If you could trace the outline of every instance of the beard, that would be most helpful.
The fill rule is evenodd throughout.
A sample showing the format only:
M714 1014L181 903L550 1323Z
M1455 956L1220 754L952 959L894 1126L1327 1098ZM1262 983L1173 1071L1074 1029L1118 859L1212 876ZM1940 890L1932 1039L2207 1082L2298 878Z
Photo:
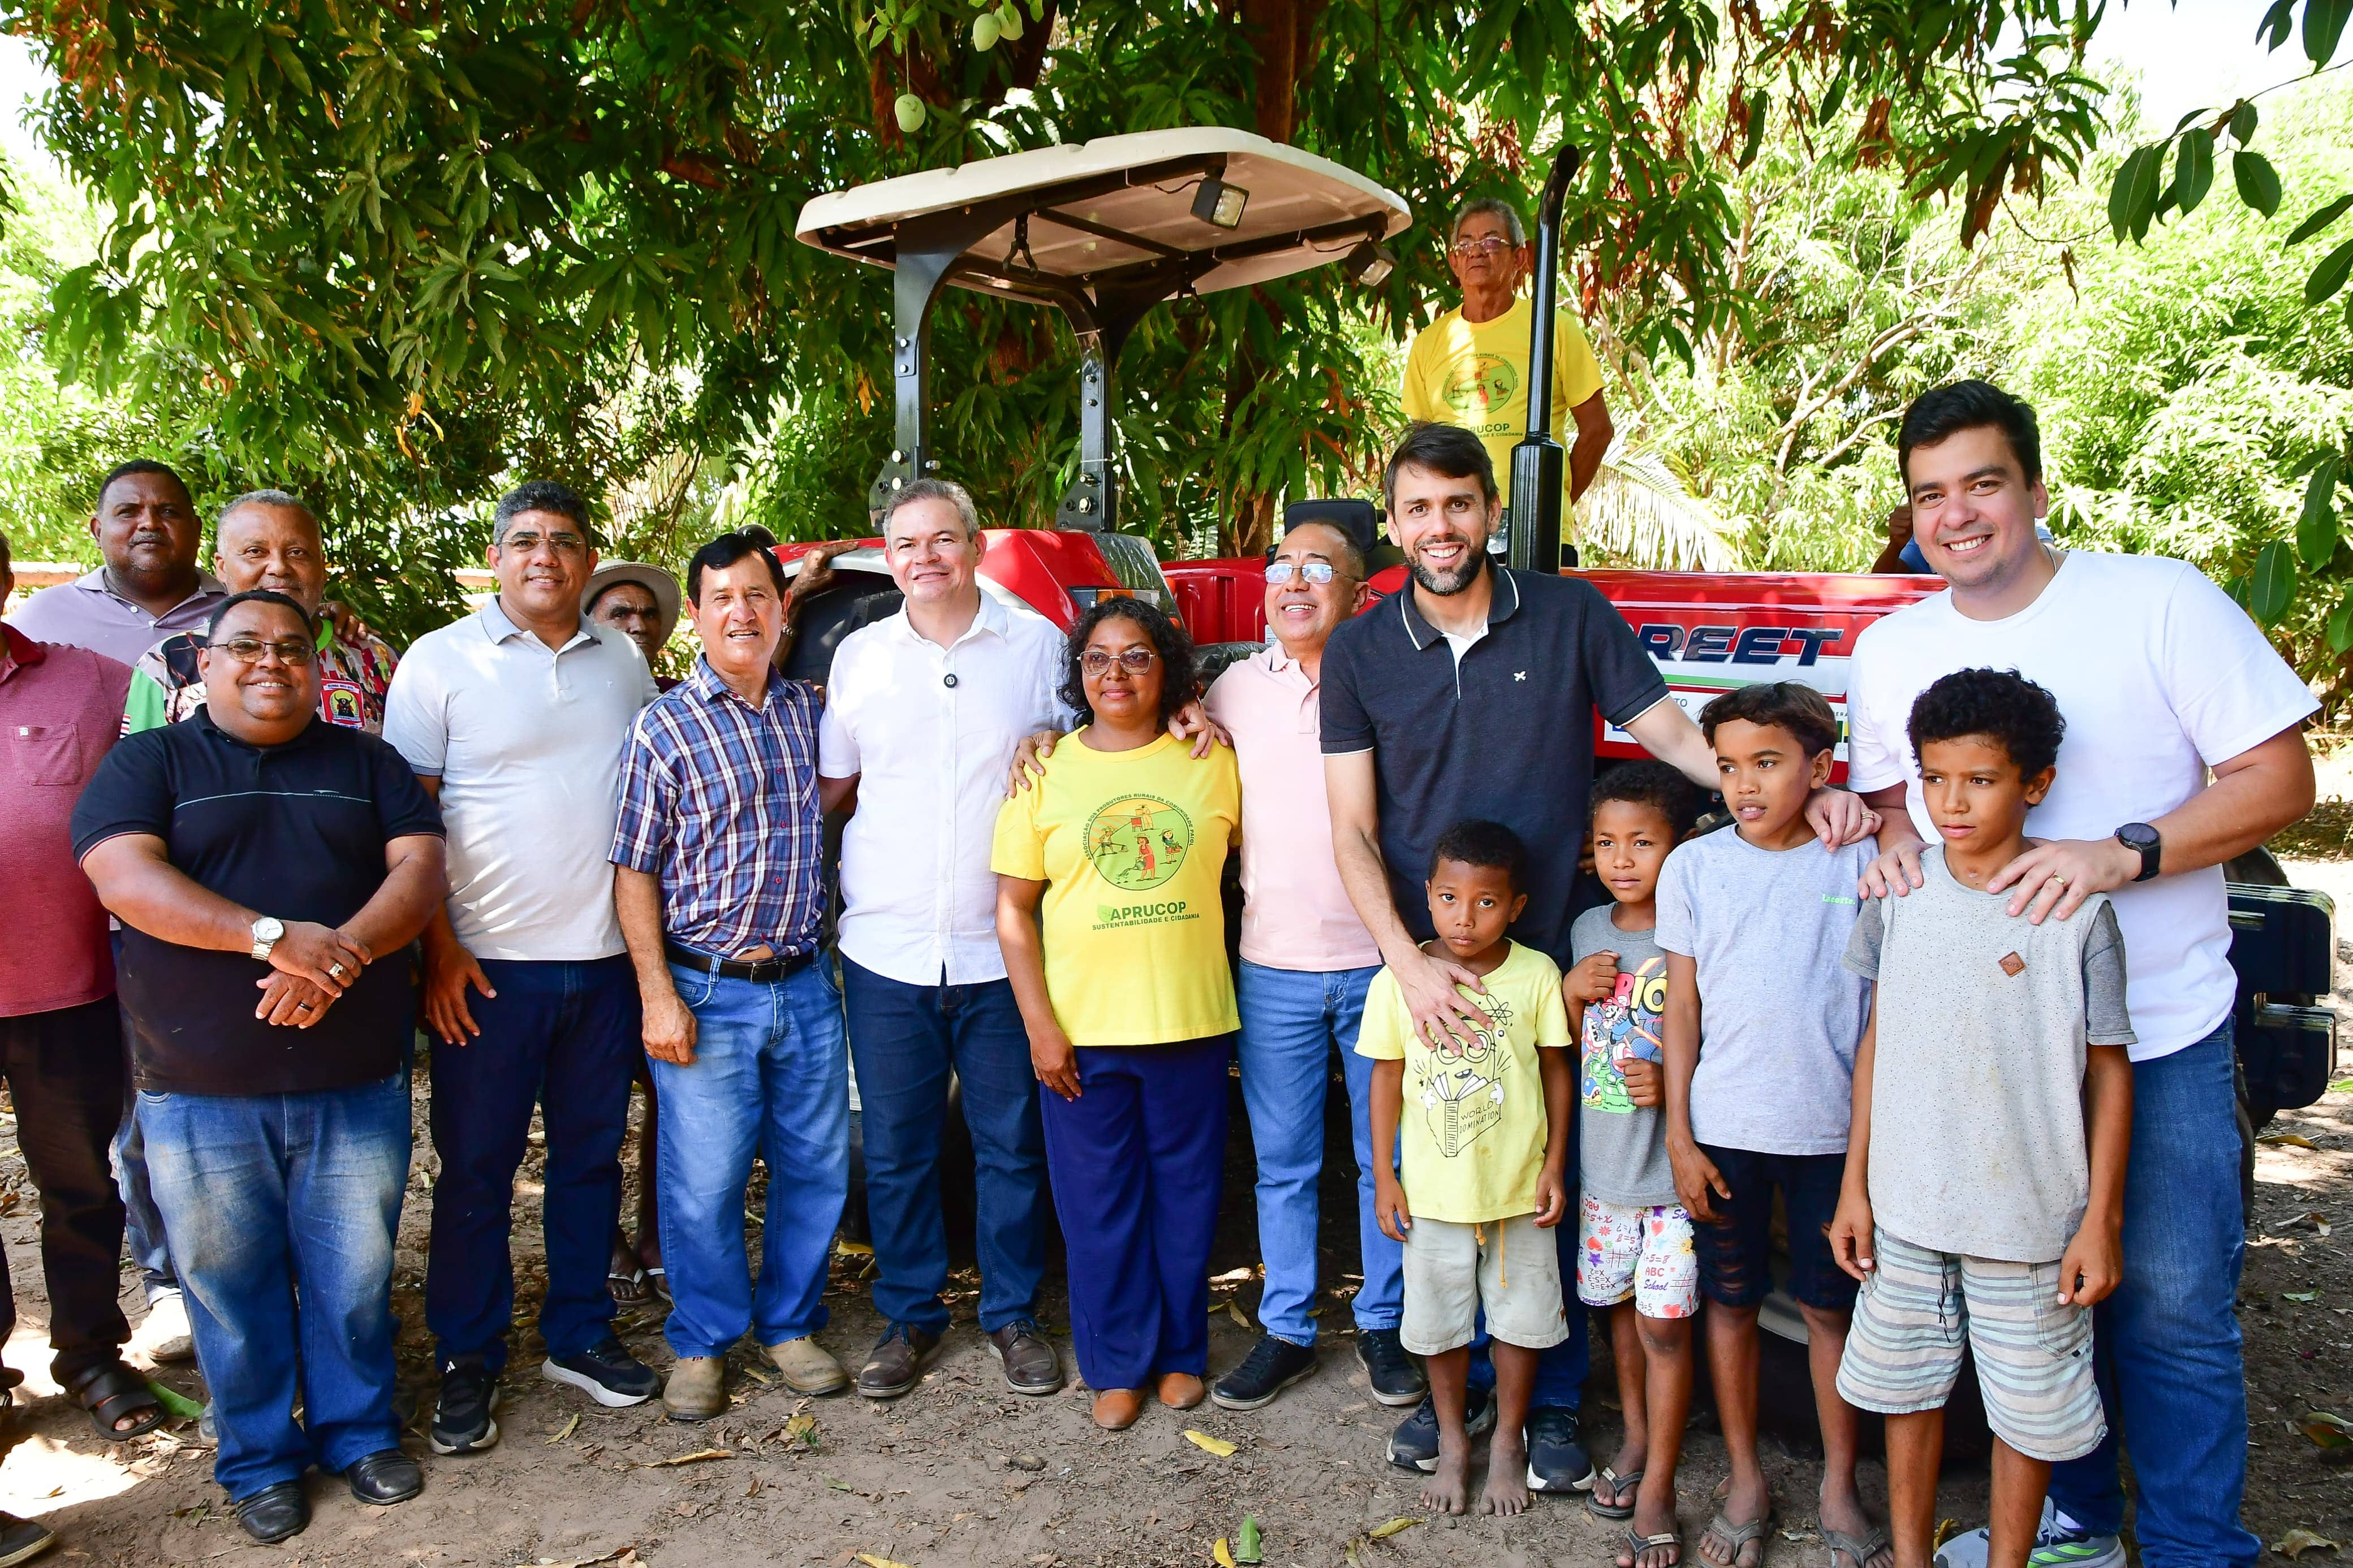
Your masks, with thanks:
M1410 575L1419 586L1433 595L1450 596L1465 591L1477 578L1484 564L1484 552L1472 541L1461 540L1468 547L1463 563L1451 572L1441 573L1426 566L1418 554L1409 561Z

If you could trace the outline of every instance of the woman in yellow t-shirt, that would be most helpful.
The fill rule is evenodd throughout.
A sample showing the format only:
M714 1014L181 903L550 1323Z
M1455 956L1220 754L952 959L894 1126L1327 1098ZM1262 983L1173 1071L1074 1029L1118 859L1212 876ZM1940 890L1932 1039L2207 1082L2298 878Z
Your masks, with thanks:
M1240 788L1234 753L1222 744L1198 761L1166 728L1198 689L1191 645L1180 628L1150 603L1118 597L1091 606L1070 633L1062 699L1091 720L1050 752L1038 782L1004 804L994 836L998 938L1031 1046L1057 1213L1067 1242L1073 1345L1099 1426L1118 1430L1138 1419L1147 1384L1172 1408L1201 1402L1207 1364L1207 1269L1219 1201L1227 1122L1227 1070L1238 1022L1220 898L1221 868L1240 836Z

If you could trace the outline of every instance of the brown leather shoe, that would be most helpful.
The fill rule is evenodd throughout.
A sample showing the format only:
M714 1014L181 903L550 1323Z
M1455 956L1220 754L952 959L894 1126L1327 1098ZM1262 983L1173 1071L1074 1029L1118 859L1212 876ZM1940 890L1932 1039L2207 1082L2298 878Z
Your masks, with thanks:
M1143 1403L1140 1390L1115 1389L1098 1393L1092 1404L1092 1418L1099 1426L1106 1430L1118 1431L1133 1426L1142 1414Z
M1157 1382L1157 1397L1163 1405L1174 1409L1187 1410L1199 1405L1207 1395L1203 1378L1193 1374L1181 1373L1169 1373L1162 1375Z
M860 1394L871 1399L889 1399L904 1394L920 1381L923 1365L938 1345L940 1337L911 1325L893 1322L876 1343L858 1374L855 1384Z
M1003 1367L1008 1387L1017 1394L1034 1396L1052 1394L1063 1386L1063 1374L1055 1347L1042 1336L1034 1322L1018 1319L987 1336L990 1348Z

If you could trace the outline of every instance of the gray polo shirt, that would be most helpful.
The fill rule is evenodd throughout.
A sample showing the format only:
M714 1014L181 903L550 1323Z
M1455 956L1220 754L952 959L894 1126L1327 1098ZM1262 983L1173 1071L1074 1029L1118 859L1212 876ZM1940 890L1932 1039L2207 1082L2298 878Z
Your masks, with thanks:
M164 637L179 631L202 630L214 610L227 595L224 584L199 570L195 590L159 616L113 591L103 566L71 582L54 585L34 594L6 621L35 641L84 647L134 668L147 651Z
M439 803L448 839L450 921L459 942L478 959L558 962L604 958L625 951L613 902L613 868L607 858L617 816L620 760L633 720L658 691L639 649L625 634L586 621L559 651L512 623L495 597L477 614L420 637L398 666L388 693L384 735L419 775L441 779Z

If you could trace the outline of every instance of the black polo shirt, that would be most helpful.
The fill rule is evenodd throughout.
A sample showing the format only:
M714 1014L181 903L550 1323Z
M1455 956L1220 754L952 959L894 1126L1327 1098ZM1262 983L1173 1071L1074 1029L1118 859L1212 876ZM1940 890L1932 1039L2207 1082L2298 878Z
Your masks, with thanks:
M71 821L77 859L109 837L139 833L164 839L169 863L203 887L267 916L339 926L360 910L385 880L385 845L396 837L443 832L438 810L398 752L375 736L313 720L293 741L261 748L233 738L202 710L185 721L124 738L110 752L79 798ZM404 954L380 954L314 1026L273 1026L253 1016L269 966L247 953L210 951L167 942L125 925L118 988L132 1026L135 1083L151 1092L220 1095L300 1093L352 1087L395 1072L414 1027L414 995Z
M1321 682L1322 748L1325 755L1374 752L1381 847L1399 916L1418 941L1434 935L1424 889L1432 847L1443 831L1464 819L1485 818L1510 826L1525 841L1531 858L1528 906L1511 933L1567 966L1577 867L1593 773L1594 713L1620 725L1668 697L1665 680L1613 606L1586 580L1504 570L1489 563L1495 579L1486 634L1457 658L1447 638L1419 614L1410 586L1336 628L1323 658Z

